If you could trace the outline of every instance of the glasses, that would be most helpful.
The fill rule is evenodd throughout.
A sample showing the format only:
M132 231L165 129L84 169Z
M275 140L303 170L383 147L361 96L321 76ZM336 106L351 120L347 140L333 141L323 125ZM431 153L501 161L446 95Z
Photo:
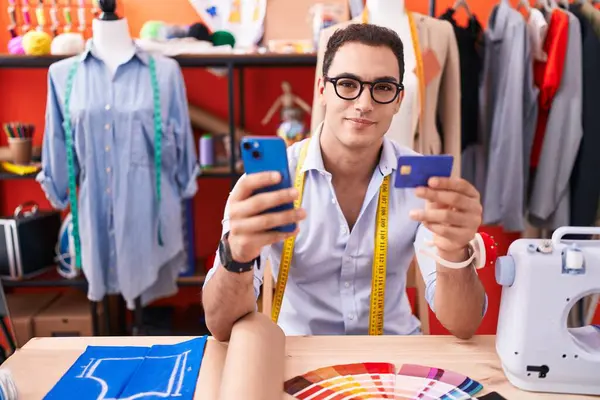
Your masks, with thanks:
M382 80L382 81L369 82L347 77L335 77L337 78L324 77L325 81L333 84L337 96L345 100L353 100L359 98L363 91L365 83L369 85L372 99L379 104L388 104L394 101L402 90L404 90L404 86L400 83Z

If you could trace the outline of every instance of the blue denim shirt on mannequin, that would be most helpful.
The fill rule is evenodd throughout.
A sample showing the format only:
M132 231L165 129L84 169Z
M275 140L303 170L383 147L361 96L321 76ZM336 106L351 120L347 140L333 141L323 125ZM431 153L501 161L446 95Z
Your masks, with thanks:
M85 53L55 63L49 68L46 120L42 154L42 169L37 178L51 204L59 210L68 207L68 179L63 117L63 107L67 76L72 63L80 62L73 84L70 103L74 145L75 169L78 176L78 205L80 225L82 268L89 283L88 298L98 302L107 294L122 294L129 308L133 308L133 301L140 295L143 305L157 298L174 294L177 289L176 278L186 265L182 227L182 200L196 194L198 168L184 82L179 65L172 59L155 55L161 102L162 124L162 199L159 211L156 196L154 165L153 93L148 65L149 55L141 49L112 76L102 61L94 55L93 43L89 41ZM164 246L158 246L158 216L161 220Z

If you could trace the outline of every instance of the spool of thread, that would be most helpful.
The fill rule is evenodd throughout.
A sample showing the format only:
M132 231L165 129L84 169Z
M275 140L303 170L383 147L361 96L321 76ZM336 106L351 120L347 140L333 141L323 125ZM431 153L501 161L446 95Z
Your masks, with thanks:
M191 25L188 31L188 37L192 37L198 40L203 41L211 41L211 35L209 30L207 26L201 23L196 23L192 25Z
M212 136L208 134L204 134L200 139L199 145L200 163L200 168L208 168L213 167L214 163L214 145Z
M583 254L581 250L575 247L571 247L566 250L565 262L567 270L580 271L584 268L584 261Z

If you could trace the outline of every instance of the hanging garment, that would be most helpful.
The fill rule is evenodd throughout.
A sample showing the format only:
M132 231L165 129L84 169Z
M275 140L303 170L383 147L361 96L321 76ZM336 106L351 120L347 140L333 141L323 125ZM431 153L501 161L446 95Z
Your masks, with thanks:
M535 82L540 91L539 96L539 110L537 124L530 160L530 164L532 168L536 168L538 164L547 126L548 116L553 103L554 98L563 78L563 72L567 47L569 23L569 19L564 10L556 9L551 13L544 49L547 55L547 62L535 61L534 66L534 70Z
M197 191L197 162L183 77L176 61L160 56L154 56L157 83L160 90L161 146L160 203L157 197L154 150L155 139L154 100L148 54L138 48L130 60L119 67L112 79L89 41L85 53L52 64L49 69L46 120L42 154L42 169L36 178L52 205L58 209L65 209L69 204L67 152L63 116L69 115L73 136L74 169L79 183L78 206L82 269L89 283L88 299L99 302L107 294L122 294L129 308L134 309L134 301L139 295L143 306L155 299L177 293L176 281L180 271L186 267L182 226L182 199L192 197ZM75 63L79 63L72 84L68 110L64 106L69 74ZM163 244L159 243L159 223Z
M417 132L409 132L408 134L414 136L416 144L413 149L423 154L449 154L454 155L453 174L458 175L461 169L460 142L460 65L456 40L451 26L448 22L414 12L412 12L424 66L425 74L425 86L424 105L420 111L422 123ZM319 102L318 81L322 74L323 60L327 42L335 30L344 28L353 23L362 23L360 16L349 21L343 22L327 28L321 32L316 69L311 120L311 132L315 131L324 118L325 114L325 107ZM413 45L404 43L404 47Z
M483 223L487 225L502 225L506 231L522 231L524 227L524 219L526 178L529 172L527 160L537 117L537 91L533 83L532 52L526 24L521 14L502 1L492 12L485 35L485 53L482 80L480 88L480 146L473 156L475 183L483 198Z
M581 12L586 19L590 22L595 33L600 37L600 11L587 1L581 4Z
M583 136L571 178L571 217L570 224L576 226L594 226L596 222L597 209L600 196L600 180L597 175L600 170L600 158L597 153L600 148L600 113L598 107L600 92L600 37L595 33L592 23L583 14L581 5L571 5L570 10L578 19L581 25L582 43L583 113Z
M548 28L548 24L542 12L536 8L531 8L527 22L531 42L531 46L534 60L545 62L547 61L547 54L544 49L544 45Z
M568 19L568 39L566 56L560 85L554 96L548 117L547 124L539 158L539 162L532 180L532 189L529 206L529 222L536 227L551 230L570 225L570 193L569 182L583 133L582 122L582 48L580 24L577 18L571 12L558 10L553 13L564 13ZM549 54L549 60L553 57Z
M469 18L466 26L459 26L454 17L456 11L452 8L448 8L439 18L448 21L453 27L457 42L460 61L461 99L461 151L477 142L478 128L479 83L482 71L484 46L483 31L482 27L476 17Z

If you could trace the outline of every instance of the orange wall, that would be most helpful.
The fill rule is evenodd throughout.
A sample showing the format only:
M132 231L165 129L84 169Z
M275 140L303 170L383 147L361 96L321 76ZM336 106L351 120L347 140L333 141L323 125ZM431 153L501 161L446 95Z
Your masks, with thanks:
M314 76L314 67L286 69L247 69L245 78L246 121L249 131L261 134L272 134L275 128L275 120L267 127L260 126L260 121L280 91L280 82L288 79L297 94L310 103L312 99L312 87ZM0 110L0 122L12 120L25 120L36 124L39 132L43 131L44 114L46 95L46 70L0 69L0 87L2 91ZM196 218L196 251L198 256L205 257L213 254L220 236L220 219L229 190L228 180L201 179L199 192L194 201ZM136 35L145 21L170 16L166 22L186 24L198 21L192 8L185 0L169 1L147 0L120 0L120 15L128 17L132 34ZM216 114L223 118L227 118L227 82L225 77L217 77L202 69L185 68L184 73L190 102ZM28 181L0 181L0 212L11 213L18 204L28 200L34 200L44 206L50 207L36 182ZM487 270L480 274L490 296L490 308L480 332L485 333L495 332L499 294L499 287L495 284L493 270ZM479 18L485 27L492 6L498 4L496 0L471 0L472 10ZM415 12L428 13L428 1L407 0L407 7ZM0 25L7 26L6 6L8 0L0 0ZM501 247L504 252L514 236L506 236L492 229L502 243ZM437 15L453 4L454 0L437 0ZM0 52L5 52L9 36L3 28L0 32ZM432 318L432 333L445 332ZM40 144L42 136L38 133L35 141ZM0 145L6 145L6 140L2 135ZM196 297L192 295L189 299L195 301Z

